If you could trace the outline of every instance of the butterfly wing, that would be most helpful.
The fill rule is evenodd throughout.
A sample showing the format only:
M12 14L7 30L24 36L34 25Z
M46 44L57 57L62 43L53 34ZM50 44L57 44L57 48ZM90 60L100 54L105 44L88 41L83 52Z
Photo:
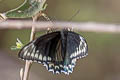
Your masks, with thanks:
M66 47L66 54L65 52L66 56L65 54L64 67L62 68L64 68L63 72L67 74L72 73L74 67L77 59L82 58L88 55L88 47L86 41L83 37L76 33L74 32L68 31L64 33L67 34L67 40L66 44L67 42Z
M31 61L41 63L46 67L48 71L52 71L54 73L62 73L62 72L66 74L72 73L73 69L73 68L75 65L76 59L84 57L87 55L87 44L84 38L82 37L78 34L73 32L67 31L62 31L64 32L58 31L57 32L53 32L48 34L46 34L29 43L20 50L19 55L18 53L19 58L26 60L33 60Z
M68 51L66 52L70 53L70 58L73 59L77 59L85 57L88 55L88 46L86 40L80 35L74 32L69 32L68 35L67 40L68 46L67 44L67 49Z
M60 44L59 46L59 41L57 45L59 47L58 49L56 48L57 51L55 52L56 56L54 57L59 58L55 60L54 67L52 63L52 66L51 71L53 71L55 73L62 73L62 72L69 75L69 73L72 73L74 67L77 59L82 58L88 55L88 47L86 41L83 37L78 34L74 32L68 31L61 31L60 34L61 36L59 40L60 40ZM51 67L51 64L48 64L48 66L50 65ZM60 51L62 52L59 52Z
M55 32L47 34L46 34L34 40L23 47L18 54L18 57L25 60L31 60L35 62L41 63L53 61L52 62L54 61L54 57L55 55L54 50L56 46L57 42L59 39L58 35L59 36L60 35L59 32ZM52 45L52 44L54 40L54 45ZM51 51L51 54L48 53Z
M62 51L63 51L62 48L61 38L60 31L56 31L58 32L54 32L47 34L46 34L40 37L35 40L34 40L23 47L18 54L18 57L25 60L30 60L34 62L42 63L45 67L46 65L46 67L48 71L52 71L54 73L61 73L61 71L63 68L63 61L64 55Z

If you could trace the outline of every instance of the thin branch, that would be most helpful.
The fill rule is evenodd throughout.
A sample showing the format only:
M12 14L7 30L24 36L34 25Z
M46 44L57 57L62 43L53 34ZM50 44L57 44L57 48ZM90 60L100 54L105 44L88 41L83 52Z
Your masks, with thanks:
M23 74L23 68L21 68L20 71L20 80L23 80L23 76L24 72Z
M32 62L27 60L26 59L24 72L23 80L28 80L29 73ZM35 37L35 23L40 15L41 13L38 14L33 17L32 27L30 37L30 41L32 41Z
M46 30L48 28L55 28L55 29L57 28L62 29L66 27L70 28L74 28L74 30L84 31L89 32L113 32L117 33L115 32L120 32L120 25L116 24L105 24L101 23L89 22L84 23L72 22L54 22L52 25L51 22L35 22L34 25L37 30ZM23 21L17 20L9 20L7 21L1 22L0 25L0 29L30 29L32 24L32 21L27 21L21 20Z
M26 59L24 71L22 78L22 80L28 80L29 71L30 71L31 62L27 60Z

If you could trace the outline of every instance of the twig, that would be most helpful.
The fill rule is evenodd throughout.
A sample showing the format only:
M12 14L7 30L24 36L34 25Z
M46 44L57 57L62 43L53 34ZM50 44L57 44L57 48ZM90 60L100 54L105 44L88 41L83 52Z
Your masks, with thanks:
M32 62L27 60L26 60L24 72L23 80L28 80L29 73ZM31 41L34 39L35 35L35 24L34 24L39 16L40 16L40 13L36 15L33 17L32 27L31 31L30 40Z
M55 30L57 28L62 29L66 27L68 28L72 28L73 26L74 30L76 30L88 32L113 32L115 33L120 32L120 25L116 24L105 24L101 23L89 22L82 23L76 22L54 22L52 25L51 22L35 22L34 25L37 30L46 30L48 28L53 28L54 26ZM30 29L32 24L32 21L28 21L28 20L26 21L22 20L23 21L18 20L7 20L9 21L5 21L1 23L0 24L0 29Z
M23 80L23 68L21 68L20 71L20 80Z
M26 59L25 66L24 73L22 77L23 80L28 80L28 79L30 68L32 62L31 62L27 60Z

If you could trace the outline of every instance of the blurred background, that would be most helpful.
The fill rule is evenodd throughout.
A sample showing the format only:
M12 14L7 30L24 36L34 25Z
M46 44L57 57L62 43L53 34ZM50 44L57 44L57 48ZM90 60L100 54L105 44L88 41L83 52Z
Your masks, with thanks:
M79 80L120 80L120 41L120 33L105 33L83 32L79 32L80 34L86 38L89 48L89 56L83 59L78 60L77 63L76 67L74 69L73 73L68 76L64 75L65 74L59 75L54 75L50 72L47 71L41 64L33 63L32 67L31 67L29 80ZM69 20L72 15L78 10L80 10L80 12L71 20L74 22L97 22L111 24L119 24L120 20L120 0L47 0L48 6L45 12L51 19L61 21L65 21ZM21 67L24 67L24 61L18 59L17 55L18 51L11 51L10 47L14 45L15 45L16 39L17 38L19 38L25 45L29 40L30 30L0 30L0 80L20 80L19 75L19 71ZM22 3L25 1L23 0L0 0L0 13L4 12L17 7ZM44 33L42 32L38 32L37 35L38 36Z

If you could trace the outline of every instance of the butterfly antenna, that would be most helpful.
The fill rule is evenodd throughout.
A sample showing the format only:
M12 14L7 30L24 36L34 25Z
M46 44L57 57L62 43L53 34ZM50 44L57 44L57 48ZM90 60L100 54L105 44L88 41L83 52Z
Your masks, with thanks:
M79 14L80 10L81 9L77 10L75 14L74 13L68 21L70 21Z
M42 13L42 15L45 19L51 23L53 23L49 17L44 13ZM47 33L51 32L49 31L53 32L53 29L48 27L47 29Z
M68 21L70 21L68 22L72 21L73 18L79 14L80 10L81 9L77 10L75 14L74 13ZM67 28L68 31L73 31L73 27L71 28Z

